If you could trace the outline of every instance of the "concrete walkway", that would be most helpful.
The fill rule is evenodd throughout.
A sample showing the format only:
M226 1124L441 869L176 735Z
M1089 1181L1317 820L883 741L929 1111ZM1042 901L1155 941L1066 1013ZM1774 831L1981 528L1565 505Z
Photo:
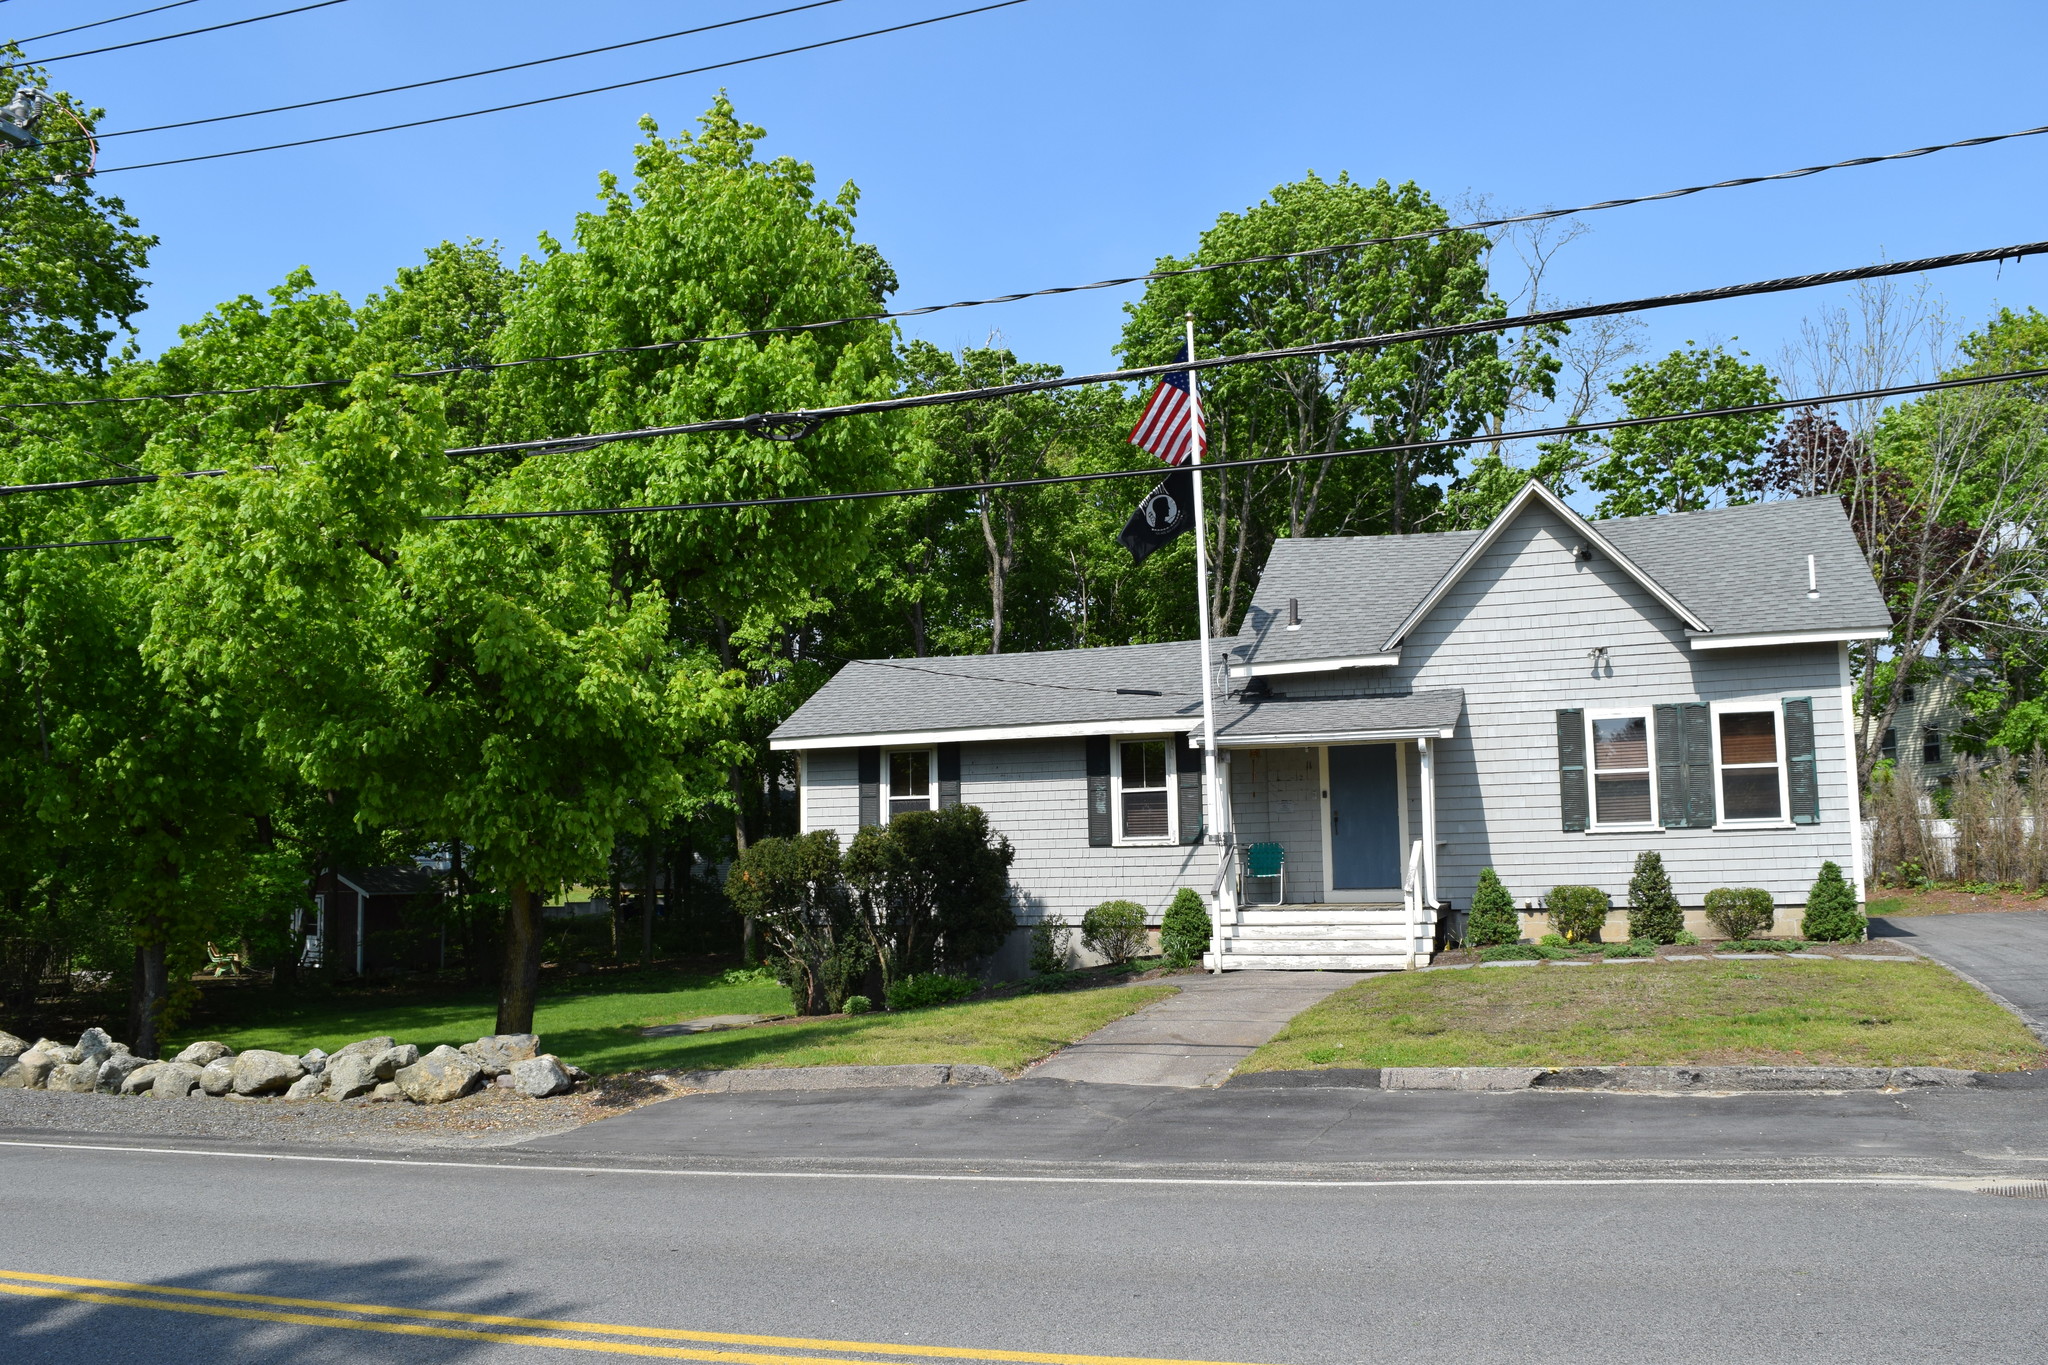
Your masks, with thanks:
M1067 1048L1020 1078L1190 1088L1220 1085L1237 1063L1271 1038L1296 1014L1340 989L1377 973L1235 971L1174 978L1180 993L1111 1024Z
M2014 911L1906 917L1873 917L1870 922L1871 938L1894 938L1954 969L2011 1004L2039 1037L2048 1042L2048 911Z

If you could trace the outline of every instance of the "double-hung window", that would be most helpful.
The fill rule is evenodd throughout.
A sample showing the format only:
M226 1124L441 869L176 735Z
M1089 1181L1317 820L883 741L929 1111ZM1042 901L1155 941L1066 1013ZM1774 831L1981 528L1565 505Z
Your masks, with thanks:
M934 809L933 752L927 749L890 751L888 755L889 817L915 810Z
M1588 718L1588 750L1591 760L1593 795L1593 829L1653 827L1655 809L1649 716L1640 712L1631 714L1591 714Z
M1720 820L1725 824L1783 822L1786 810L1784 754L1780 708L1754 708L1752 704L1715 708L1715 738Z
M1170 843L1174 839L1172 789L1172 747L1166 739L1123 740L1117 744L1116 800L1117 838L1118 843Z

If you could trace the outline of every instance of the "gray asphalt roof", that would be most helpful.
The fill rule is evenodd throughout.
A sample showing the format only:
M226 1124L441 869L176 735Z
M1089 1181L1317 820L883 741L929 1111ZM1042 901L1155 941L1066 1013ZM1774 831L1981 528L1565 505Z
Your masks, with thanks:
M1463 708L1463 690L1450 689L1405 695L1344 698L1277 699L1251 703L1231 702L1218 708L1218 739L1222 744L1258 739L1282 740L1290 736L1389 731L1438 731L1454 728Z

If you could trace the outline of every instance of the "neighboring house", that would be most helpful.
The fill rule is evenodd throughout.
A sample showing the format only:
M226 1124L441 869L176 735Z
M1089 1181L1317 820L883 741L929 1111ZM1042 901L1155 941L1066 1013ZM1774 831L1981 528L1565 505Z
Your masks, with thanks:
M1955 746L1955 736L1972 717L1961 694L1995 672L1993 665L1977 660L1938 661L1932 675L1904 687L1892 722L1883 735L1879 757L1894 761L1897 775L1914 786L1928 790L1949 784L1955 775L1960 755ZM1863 734L1859 718L1858 735Z
M1222 967L1365 968L1423 961L1489 866L1525 906L1559 883L1597 884L1622 908L1636 854L1658 849L1683 903L1694 911L1716 885L1765 886L1780 905L1799 906L1824 860L1837 861L1863 889L1853 774L1847 641L1884 637L1891 623L1838 500L1814 499L1591 523L1533 482L1482 532L1278 541L1238 637L1218 643L1217 745L1227 810L1206 811L1198 746L1203 704L1194 642L849 664L774 733L773 747L799 754L801 828L854 832L906 810L964 802L982 807L1013 843L1020 918L1074 921L1105 898L1138 900L1156 920L1179 886L1198 888L1216 909ZM1284 905L1276 881L1243 877L1239 851L1257 842L1285 849Z
M408 924L408 913L420 900L439 896L442 888L431 873L421 867L333 868L319 875L313 886L316 911L297 927L305 935L301 963L360 976L396 968L417 969L437 966L442 945L439 936L422 933Z

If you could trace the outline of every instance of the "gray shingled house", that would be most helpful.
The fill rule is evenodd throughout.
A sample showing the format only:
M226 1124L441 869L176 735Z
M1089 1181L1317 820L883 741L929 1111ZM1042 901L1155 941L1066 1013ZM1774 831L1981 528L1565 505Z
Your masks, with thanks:
M1533 482L1485 531L1278 541L1239 635L1217 643L1217 784L1230 798L1221 812L1204 800L1199 647L1193 642L849 664L774 733L773 747L799 754L802 828L853 832L911 808L977 804L1014 843L1019 918L1074 921L1100 900L1128 897L1159 917L1179 886L1196 887L1215 911L1219 967L1360 968L1421 963L1468 904L1481 868L1492 867L1524 906L1561 882L1599 885L1622 907L1636 854L1659 850L1695 926L1704 893L1719 885L1764 886L1783 907L1799 906L1824 860L1837 861L1864 890L1852 758L1848 642L1885 637L1890 619L1838 500L1822 498L1591 523ZM1252 845L1283 849L1285 879L1247 876Z

